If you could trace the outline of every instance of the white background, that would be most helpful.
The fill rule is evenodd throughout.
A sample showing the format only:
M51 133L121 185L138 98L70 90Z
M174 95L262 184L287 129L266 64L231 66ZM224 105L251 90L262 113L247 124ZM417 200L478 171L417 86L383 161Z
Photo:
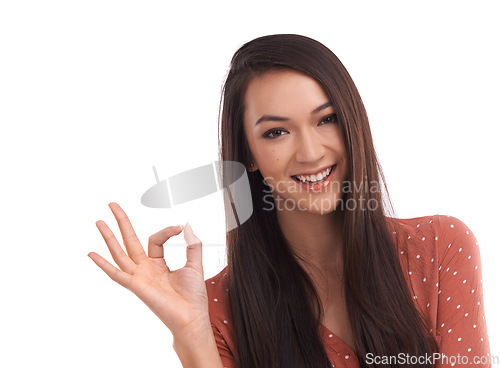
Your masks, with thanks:
M226 265L223 245L225 237L221 197L214 195L169 209L149 209L140 204L141 194L156 182L151 166L156 166L161 179L217 159L217 124L220 90L233 53L245 42L265 34L298 33L317 39L338 55L356 83L368 112L375 143L398 216L404 218L438 214L457 216L472 229L481 247L486 313L492 355L500 355L500 301L495 286L499 279L498 200L499 119L498 114L500 72L498 9L494 1L345 2L190 2L170 4L158 1L4 1L0 7L0 52L1 262L0 367L117 367L182 367L172 347L172 335L159 319L134 295L108 278L86 255L94 250L111 261L111 256L94 222L104 220L121 240L118 227L107 204L114 200L126 210L144 246L149 236L167 226L190 222L196 234L207 245L204 249L205 279L214 275ZM173 270L185 265L185 252L182 237L170 239L166 251L167 262Z

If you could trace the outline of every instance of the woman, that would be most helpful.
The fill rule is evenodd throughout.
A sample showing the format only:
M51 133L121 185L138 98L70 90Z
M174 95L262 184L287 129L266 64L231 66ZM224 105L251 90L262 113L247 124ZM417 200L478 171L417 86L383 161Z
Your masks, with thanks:
M331 51L320 43L304 36L286 34L260 37L245 44L235 53L223 90L220 160L241 162L247 167L253 203L253 213L249 220L227 234L228 266L214 277L202 283L201 244L188 225L183 229L188 246L186 267L171 272L165 264L162 245L169 237L182 231L181 227L169 227L150 237L147 257L142 249L124 212L115 203L109 204L118 221L129 256L125 254L103 221L97 224L120 271L95 253L88 254L114 280L136 293L172 331L175 349L184 367L349 367L370 366L385 367L461 365L465 356L469 361L490 354L483 308L480 256L475 237L467 226L457 218L440 215L396 220L390 199L384 207L381 181L386 184L374 148L366 112L355 85L343 65ZM236 175L228 166L222 174L225 184L232 182ZM226 217L230 216L230 203L226 203Z

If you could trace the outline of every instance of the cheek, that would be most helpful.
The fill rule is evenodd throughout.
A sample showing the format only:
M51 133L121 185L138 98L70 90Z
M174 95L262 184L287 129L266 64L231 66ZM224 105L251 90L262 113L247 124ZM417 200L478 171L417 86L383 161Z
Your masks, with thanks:
M275 164L280 162L280 159L283 153L282 150L276 148L270 145L255 143L255 147L252 151L256 160L260 162L260 166L265 167L274 166Z
M286 167L287 160L282 150L275 148L267 148L267 149L259 151L259 158L257 159L260 164L260 169L261 173L264 177L268 177L271 180L280 180L284 174Z
M336 148L337 146L340 153L341 151L344 156L346 152L345 147L343 136L340 130L340 128L337 128L335 135L335 140L334 140Z
M333 150L339 155L341 155L345 160L346 156L346 153L344 141L339 127L335 127L335 130L329 132L324 136L325 140L325 145L329 147Z

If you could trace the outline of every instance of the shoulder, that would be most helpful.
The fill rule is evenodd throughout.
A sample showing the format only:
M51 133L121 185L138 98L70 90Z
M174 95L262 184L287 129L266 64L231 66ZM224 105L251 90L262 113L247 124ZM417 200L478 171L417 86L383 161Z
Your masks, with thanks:
M411 218L395 218L387 217L389 228L398 244L401 254L408 252L412 253L416 252L415 256L421 257L422 253L431 255L430 259L436 255L436 249L437 233L435 224L436 220L436 215L429 215Z
M420 240L424 241L430 239L424 235L434 235L435 240L455 240L472 236L469 238L476 240L471 230L464 222L457 218L449 215L434 214L425 216L403 219L387 217L387 220L391 230L396 234L398 230L403 234L399 235L406 235L406 239L410 241L414 240L420 236Z
M402 269L408 282L416 282L423 285L416 288L429 293L428 289L435 278L438 266L438 248L437 244L438 238L435 224L436 220L435 215L428 215L419 217L399 219L400 218L387 218L390 230L395 240Z
M467 253L473 257L478 251L478 246L477 241L471 229L461 220L456 217L447 215L434 214L432 215L404 219L392 218L387 218L392 231L398 241L398 245L401 251L408 251L409 254L419 258L425 255L433 261L438 260L438 264L446 263L447 259L458 253Z
M461 220L456 217L447 215L435 215L437 235L439 239L438 248L440 261L443 266L451 263L458 267L471 263L478 264L480 256L478 242L472 230Z
M421 233L426 232L432 232L434 228L435 215L426 215L428 216L423 216L411 218L398 218L386 217L388 223L394 230L398 230L398 229L411 234L412 233L416 234L417 232Z
M443 288L450 286L449 281L455 278L461 278L462 283L467 283L467 280L478 279L480 282L481 268L480 253L477 240L471 229L461 220L453 216L436 214L434 215L398 220L400 234L398 234L398 239L404 241L401 247L400 257L402 264L406 263L406 272L415 280L421 281L426 284L431 280ZM403 253L408 257L403 258Z
M449 290L457 288L457 281L468 283L479 274L480 266L478 249L476 240L470 228L461 220L452 216L435 214L425 216L401 219L395 218L388 218L388 222L397 242L398 251L402 268L413 296L431 322L435 322L437 310L437 300L440 296L449 294ZM474 285L473 289L478 287Z
M223 325L226 320L226 324L229 317L229 297L227 283L227 266L218 273L219 274L205 280L208 298L210 319L212 323L219 327L222 322Z
M453 216L447 215L435 215L436 223L436 227L439 233L443 239L454 240L465 238L470 238L474 237L474 236L470 228L461 220Z

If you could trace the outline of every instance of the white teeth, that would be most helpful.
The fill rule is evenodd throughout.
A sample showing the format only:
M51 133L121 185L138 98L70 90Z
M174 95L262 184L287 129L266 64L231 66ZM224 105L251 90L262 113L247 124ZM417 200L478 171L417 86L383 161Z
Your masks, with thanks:
M331 167L328 168L319 174L313 175L306 175L308 176L300 175L295 176L300 180L304 182L306 181L311 182L319 181L323 179L329 175L331 171Z

